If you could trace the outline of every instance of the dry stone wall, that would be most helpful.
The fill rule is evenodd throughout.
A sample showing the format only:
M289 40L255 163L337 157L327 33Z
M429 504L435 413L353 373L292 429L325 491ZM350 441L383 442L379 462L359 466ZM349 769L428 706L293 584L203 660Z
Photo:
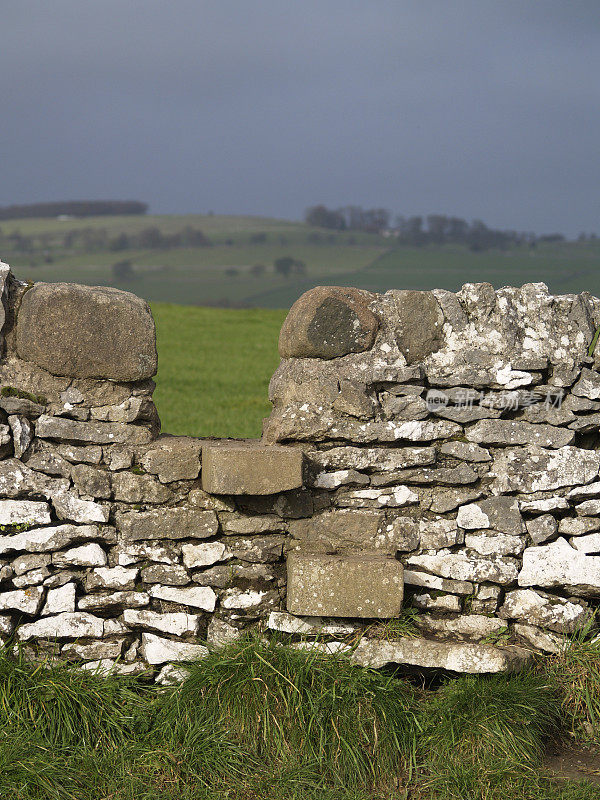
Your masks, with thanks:
M177 664L204 656L208 647L236 639L247 628L278 632L293 645L347 653L355 662L378 667L391 662L477 673L512 669L536 651L555 652L566 636L587 624L600 596L600 371L592 350L600 318L600 300L587 295L551 296L542 284L495 291L487 284L467 285L459 292L390 292L379 296L357 290L319 287L305 294L290 311L279 338L282 361L270 384L273 407L261 441L219 441L162 435L152 397L157 361L153 321L147 304L125 291L68 284L23 284L1 264L0 457L0 639L9 646L17 642L30 656L69 659L88 669L150 676L164 683L178 678Z

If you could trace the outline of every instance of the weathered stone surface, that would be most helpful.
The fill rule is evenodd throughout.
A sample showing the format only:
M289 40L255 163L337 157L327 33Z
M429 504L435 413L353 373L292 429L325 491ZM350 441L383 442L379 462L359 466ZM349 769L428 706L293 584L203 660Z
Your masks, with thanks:
M371 486L376 487L390 485L397 483L402 483L422 485L430 484L443 485L464 485L476 483L480 476L470 467L466 464L460 464L455 467L442 467L432 468L422 467L385 473L371 476Z
M37 614L41 607L44 594L44 590L40 587L36 586L25 590L6 591L0 592L0 611L12 610L19 611L26 614L33 615Z
M111 495L111 486L109 473L86 464L76 464L71 467L70 473L76 487L81 494L95 498L108 499Z
M600 554L600 533L595 533L575 538L571 542L572 546L579 551L588 554Z
M46 524L50 523L50 510L47 503L39 501L13 500L0 500L0 526L6 526L26 524L30 525L35 524Z
M322 469L336 470L341 469L353 469L359 471L393 471L410 467L428 465L434 463L436 456L435 447L429 447L359 448L360 447L349 447L334 447L330 449L321 451L312 451L309 456L310 462Z
M134 397L127 398L118 404L99 406L90 408L90 417L94 420L123 423L132 423L138 421L154 422L157 418L157 411L151 399L146 397Z
M440 454L447 455L466 461L477 463L491 461L491 456L489 451L472 442L451 441L443 443L440 447Z
M591 532L600 530L600 517L580 517L576 518L566 517L559 521L558 528L559 533L571 536L580 536Z
M411 395L397 395L386 392L383 392L378 396L385 419L400 420L419 420L424 419L429 416L430 412L427 403L423 397ZM374 416L374 410L372 410L370 416Z
M83 500L78 497L72 492L61 491L52 494L52 503L59 519L64 520L81 523L108 522L110 513L110 507L106 505L105 506L90 500Z
M107 563L107 555L97 543L90 543L53 554L52 559L52 564L58 568L72 566L101 567Z
M20 498L24 495L30 495L41 496L49 499L53 493L68 489L69 481L62 479L54 479L42 474L35 472L17 459L10 458L0 462L0 493L1 497Z
M308 519L293 520L289 522L289 531L294 540L298 541L303 550L314 552L346 551L350 552L365 549L383 549L391 554L396 551L392 531L380 532L384 522L384 514L380 511L336 509L319 513Z
M78 612L71 613L67 612L43 618L34 622L20 626L17 631L17 637L22 641L27 641L33 639L51 639L60 638L77 639L86 637L100 639L104 633L104 620L88 613Z
M225 646L237 640L243 635L243 631L241 631L234 626L215 616L213 616L208 626L206 639L209 645L216 648Z
M366 419L373 415L376 407L374 399L369 394L366 384L353 380L346 379L339 382L339 392L337 396L333 401L333 408L337 411L361 419Z
M163 586L153 586L149 591L150 596L159 600L163 600L188 606L211 612L214 611L216 600L216 593L209 587L199 587L178 588Z
M303 635L341 636L353 634L356 629L354 625L340 623L332 623L321 617L297 617L286 612L278 611L272 611L268 616L267 626L270 630L274 630L285 633Z
M284 322L279 336L279 351L282 358L313 358L330 359L367 350L372 346L379 326L379 320L369 308L369 303L373 298L371 294L356 289L335 287L315 287L301 296L293 305Z
M173 664L166 664L161 669L155 679L155 683L166 686L173 686L181 684L188 676L189 672L183 667L178 667Z
M130 590L134 589L136 581L139 574L139 569L129 569L119 566L114 567L100 567L92 571L87 574L85 583L87 591L92 591L96 589L107 589Z
M167 543L150 543L141 541L137 542L121 543L112 553L116 560L119 566L128 566L142 562L155 562L174 565L178 563L179 557L179 550L178 546Z
M44 567L42 567L13 578L13 586L20 589L36 585L42 584L45 579L49 577L50 573L48 569Z
M14 454L15 458L22 458L32 443L33 437L33 426L26 417L17 415L11 415L7 418L12 433Z
M322 554L308 554L293 552L288 555L287 566L288 579L287 592L287 610L294 614L316 616L381 618L398 616L402 605L403 589L403 568L399 562L390 558L369 555L355 556L334 556Z
M0 634L3 636L9 636L13 633L14 627L13 621L10 616L0 616Z
M141 570L141 578L144 583L158 583L173 586L183 586L188 585L191 581L191 577L185 568L182 565L152 564Z
M118 512L116 516L117 526L123 542L134 542L142 540L168 539L207 538L217 533L218 527L217 515L212 511L206 511L185 507L165 508L141 512L136 511L124 512Z
M254 534L272 532L276 533L286 530L286 524L280 517L273 515L251 516L245 516L230 514L221 514L220 519L223 532L227 534Z
M129 447L118 445L104 447L104 459L110 471L115 471L122 470L131 468L133 465L134 454L132 449Z
M148 472L156 475L160 481L165 483L182 480L192 480L198 477L200 470L200 463L202 444L199 440L190 437L164 436L159 439L148 448L141 459L141 465Z
M449 490L434 491L430 506L430 510L435 513L445 513L453 510L463 504L477 499L484 494L480 489L453 489Z
M301 449L271 445L220 442L203 444L202 485L205 491L216 494L245 495L268 495L301 487L303 482L303 455Z
M183 661L192 662L208 656L208 650L204 645L186 643L163 638L150 633L144 633L142 636L142 643L141 650L143 657L147 663L155 665L175 661Z
M398 508L417 503L419 498L418 495L407 486L397 486L391 489L381 489L377 488L356 490L350 492L337 498L337 504L342 507L365 508L381 508L385 507L394 508Z
M92 445L82 446L67 444L58 444L56 447L57 452L66 460L76 464L82 463L91 464L99 464L102 459L102 448L97 445Z
M124 608L138 608L147 606L150 601L150 596L146 592L138 591L116 591L111 593L104 592L96 594L90 594L82 596L78 601L78 609L81 611L109 611L120 610ZM122 631L115 631L118 633Z
M459 526L468 530L492 528L497 531L509 534L520 534L525 530L519 507L518 501L511 497L492 497L458 508L457 522Z
M409 364L422 361L440 348L443 339L442 328L444 321L444 314L433 292L408 290L391 290L390 294L395 301L397 314L395 335L397 344Z
M419 616L417 623L422 630L439 635L478 640L497 634L506 629L506 622L502 619L476 614L467 614L454 618L445 617L440 618L425 614Z
M279 575L271 565L260 563L246 563L238 564L230 562L226 564L220 564L211 568L193 573L193 582L202 586L209 586L222 589L230 587L239 582L245 585L249 582L271 582L277 580L278 585L282 582Z
M283 548L286 538L284 535L264 535L266 536L238 537L233 537L227 541L227 549L225 555L228 558L233 557L247 562L256 563L262 562L271 563L281 560Z
M600 464L600 456L598 452L572 447L563 447L553 452L531 445L532 446L507 450L494 458L491 474L496 477L492 488L498 492L508 492L519 491L527 493L552 490L563 487L574 486L589 483L597 477Z
M75 613L75 605L76 587L75 583L69 582L58 588L48 590L46 598L46 602L41 612L41 616L64 613Z
M323 472L317 475L312 485L316 488L334 490L344 485L351 486L364 486L369 484L369 477L354 470L340 470L333 472Z
M455 595L449 594L435 594L426 592L422 592L413 595L410 602L412 606L421 609L447 612L460 613L461 609L461 599Z
M91 525L79 526L67 524L45 528L38 528L18 534L0 537L0 554L15 551L28 551L34 553L41 553L55 551L68 546L79 540L83 541L93 539L102 540L110 535L111 529L104 528L100 530L99 526Z
M157 367L154 323L148 304L131 293L105 287L91 287L65 283L46 284L37 283L23 295L17 318L16 343L19 356L27 361L32 361L53 374L84 378L91 377L127 381L137 381L154 375Z
M231 588L225 590L221 597L221 604L222 608L230 610L245 611L256 614L265 612L270 608L279 606L280 600L279 593L273 590L246 589L246 590Z
M589 618L589 611L586 605L542 592L530 589L522 590L507 591L504 603L499 611L499 616L506 619L525 620L529 623L563 633L573 633L585 624Z
M435 550L450 547L457 544L462 544L464 540L464 533L458 530L456 520L438 517L434 519L421 519L419 523L419 537L421 550Z
M428 588L437 591L441 591L465 596L472 595L474 591L474 587L473 583L466 581L451 580L427 573L406 569L404 571L404 580L405 584Z
M45 412L46 406L26 398L7 396L8 397L0 396L0 408L8 415L21 415L30 418L34 418Z
M485 644L453 642L441 642L428 639L411 637L393 641L370 640L363 638L352 652L350 659L360 665L378 669L389 664L406 664L428 668L444 669L457 672L474 674L508 672L521 668L529 655L524 649L512 647L497 647Z
M585 500L592 498L600 497L600 481L596 481L586 486L576 487L568 492L566 496L569 500Z
M538 545L555 537L558 532L558 522L551 514L544 514L526 522L527 530L533 544Z
M130 503L163 503L167 501L171 498L171 494L170 490L151 475L139 475L132 472L114 472L112 483L115 499Z
M518 578L519 586L526 587L534 586L556 588L562 587L567 588L574 594L584 596L600 596L600 557L590 556L575 549L562 537L557 540L541 546L528 548L523 552L523 565Z
M176 636L193 635L197 634L201 617L198 615L193 615L181 612L165 613L163 614L146 610L141 610L125 609L123 616L124 622L131 627L138 627L169 634Z
M488 556L519 555L525 549L526 543L525 537L501 533L494 531L484 531L469 533L465 536L464 542L467 549L472 550L481 555Z
M196 568L205 566L209 566L221 560L225 557L226 547L222 542L212 542L195 545L191 544L182 545L182 555L184 565L188 568Z
M96 444L145 444L151 440L152 434L148 429L142 426L105 422L84 422L46 415L41 415L35 423L35 435L44 439L54 439L59 441L76 442Z
M530 423L511 420L486 420L478 422L466 431L466 436L469 441L482 444L506 446L511 445L524 445L528 444L557 449L571 444L574 439L574 432L549 425L535 425Z
M31 570L46 567L51 563L51 556L44 554L28 554L17 557L11 564L12 569L16 575L21 575Z
M470 557L464 553L452 553L448 551L441 551L434 555L420 555L408 557L407 566L419 568L446 578L462 581L471 581L476 582L489 581L503 585L509 584L516 580L518 573L518 563L515 559L505 558L494 558Z
M600 399L600 374L587 368L582 368L579 379L572 389L572 393L576 396L584 397L592 400L596 400Z
M120 639L116 641L97 641L86 644L76 642L65 644L62 648L61 652L64 657L71 659L93 660L106 659L114 659L121 656L124 639Z
M527 501L528 500L521 500L519 504L521 511L525 513L538 514L542 514L546 512L567 510L569 508L569 504L565 497L557 496L551 496L544 499Z
M555 634L544 631L535 626L521 623L513 623L513 633L528 646L537 652L558 653L562 652L566 648L567 644L563 638Z
M470 603L471 613L476 614L490 614L495 613L498 607L501 591L500 587L492 584L481 584L476 587L474 595L471 599Z
M591 499L593 500L588 500L576 505L576 511L578 515L585 516L591 516L595 517L600 515L600 499Z

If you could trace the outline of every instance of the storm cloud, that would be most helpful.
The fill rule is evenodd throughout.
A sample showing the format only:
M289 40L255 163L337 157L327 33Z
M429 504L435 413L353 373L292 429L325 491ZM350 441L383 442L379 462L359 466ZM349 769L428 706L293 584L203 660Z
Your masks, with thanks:
M1 4L0 93L0 205L64 199L127 198L145 200L156 213L207 212L264 214L298 219L310 204L382 206L403 214L436 212L483 218L489 225L540 232L599 231L600 5L596 2L475 1L337 0L86 0L21 1Z

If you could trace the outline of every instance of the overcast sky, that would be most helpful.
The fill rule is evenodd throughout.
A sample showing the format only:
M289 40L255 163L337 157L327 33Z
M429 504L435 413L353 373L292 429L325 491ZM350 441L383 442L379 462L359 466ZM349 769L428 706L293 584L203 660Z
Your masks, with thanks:
M158 213L206 212L263 214L298 219L310 204L382 206L401 214L437 212L480 218L492 226L547 232L600 231L600 2L594 0L183 0L0 0L0 205L62 199L140 199Z

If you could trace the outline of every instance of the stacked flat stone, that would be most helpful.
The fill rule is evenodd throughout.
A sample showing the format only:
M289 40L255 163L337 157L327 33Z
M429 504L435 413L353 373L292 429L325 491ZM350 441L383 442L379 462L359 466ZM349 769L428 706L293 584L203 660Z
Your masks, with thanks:
M0 457L0 639L21 645L32 658L62 658L93 670L146 675L166 683L182 676L177 664L207 655L207 647L233 641L249 628L284 632L294 646L345 652L360 664L400 663L470 672L494 672L513 668L532 652L559 650L565 637L586 623L600 596L600 456L596 449L600 409L600 374L590 349L600 318L600 301L587 295L552 297L542 285L495 291L488 284L466 285L461 292L390 292L378 296L352 289L318 288L304 295L289 313L279 340L283 359L270 385L273 410L262 441L222 441L163 435L152 397L157 362L154 325L147 303L124 291L70 284L23 284L1 264ZM407 637L380 622L399 617L408 606L421 634Z
M527 651L556 652L564 645L563 637L585 626L600 596L600 353L594 354L600 317L600 300L587 294L552 296L543 283L496 290L489 284L467 284L459 291L392 291L379 295L357 290L320 288L307 292L293 305L279 337L282 361L269 386L274 409L263 430L266 441L304 444L316 512L311 518L290 522L288 611L325 615L335 613L341 596L331 594L324 564L329 558L343 574L340 559L348 558L348 575L357 556L400 561L404 567L405 605L415 609L415 620L428 642L374 643L364 638L353 656L363 663L398 662L442 667L443 656L432 651L431 644L467 643L471 650L447 650L446 667L477 671L477 660L497 660L476 650L490 643L502 643L508 669L511 653L518 661ZM291 631L296 623L283 615L271 618L272 626ZM379 593L382 602L390 600L390 590ZM353 578L344 589L352 595ZM373 567L371 581L381 581ZM356 608L356 617L370 615Z

